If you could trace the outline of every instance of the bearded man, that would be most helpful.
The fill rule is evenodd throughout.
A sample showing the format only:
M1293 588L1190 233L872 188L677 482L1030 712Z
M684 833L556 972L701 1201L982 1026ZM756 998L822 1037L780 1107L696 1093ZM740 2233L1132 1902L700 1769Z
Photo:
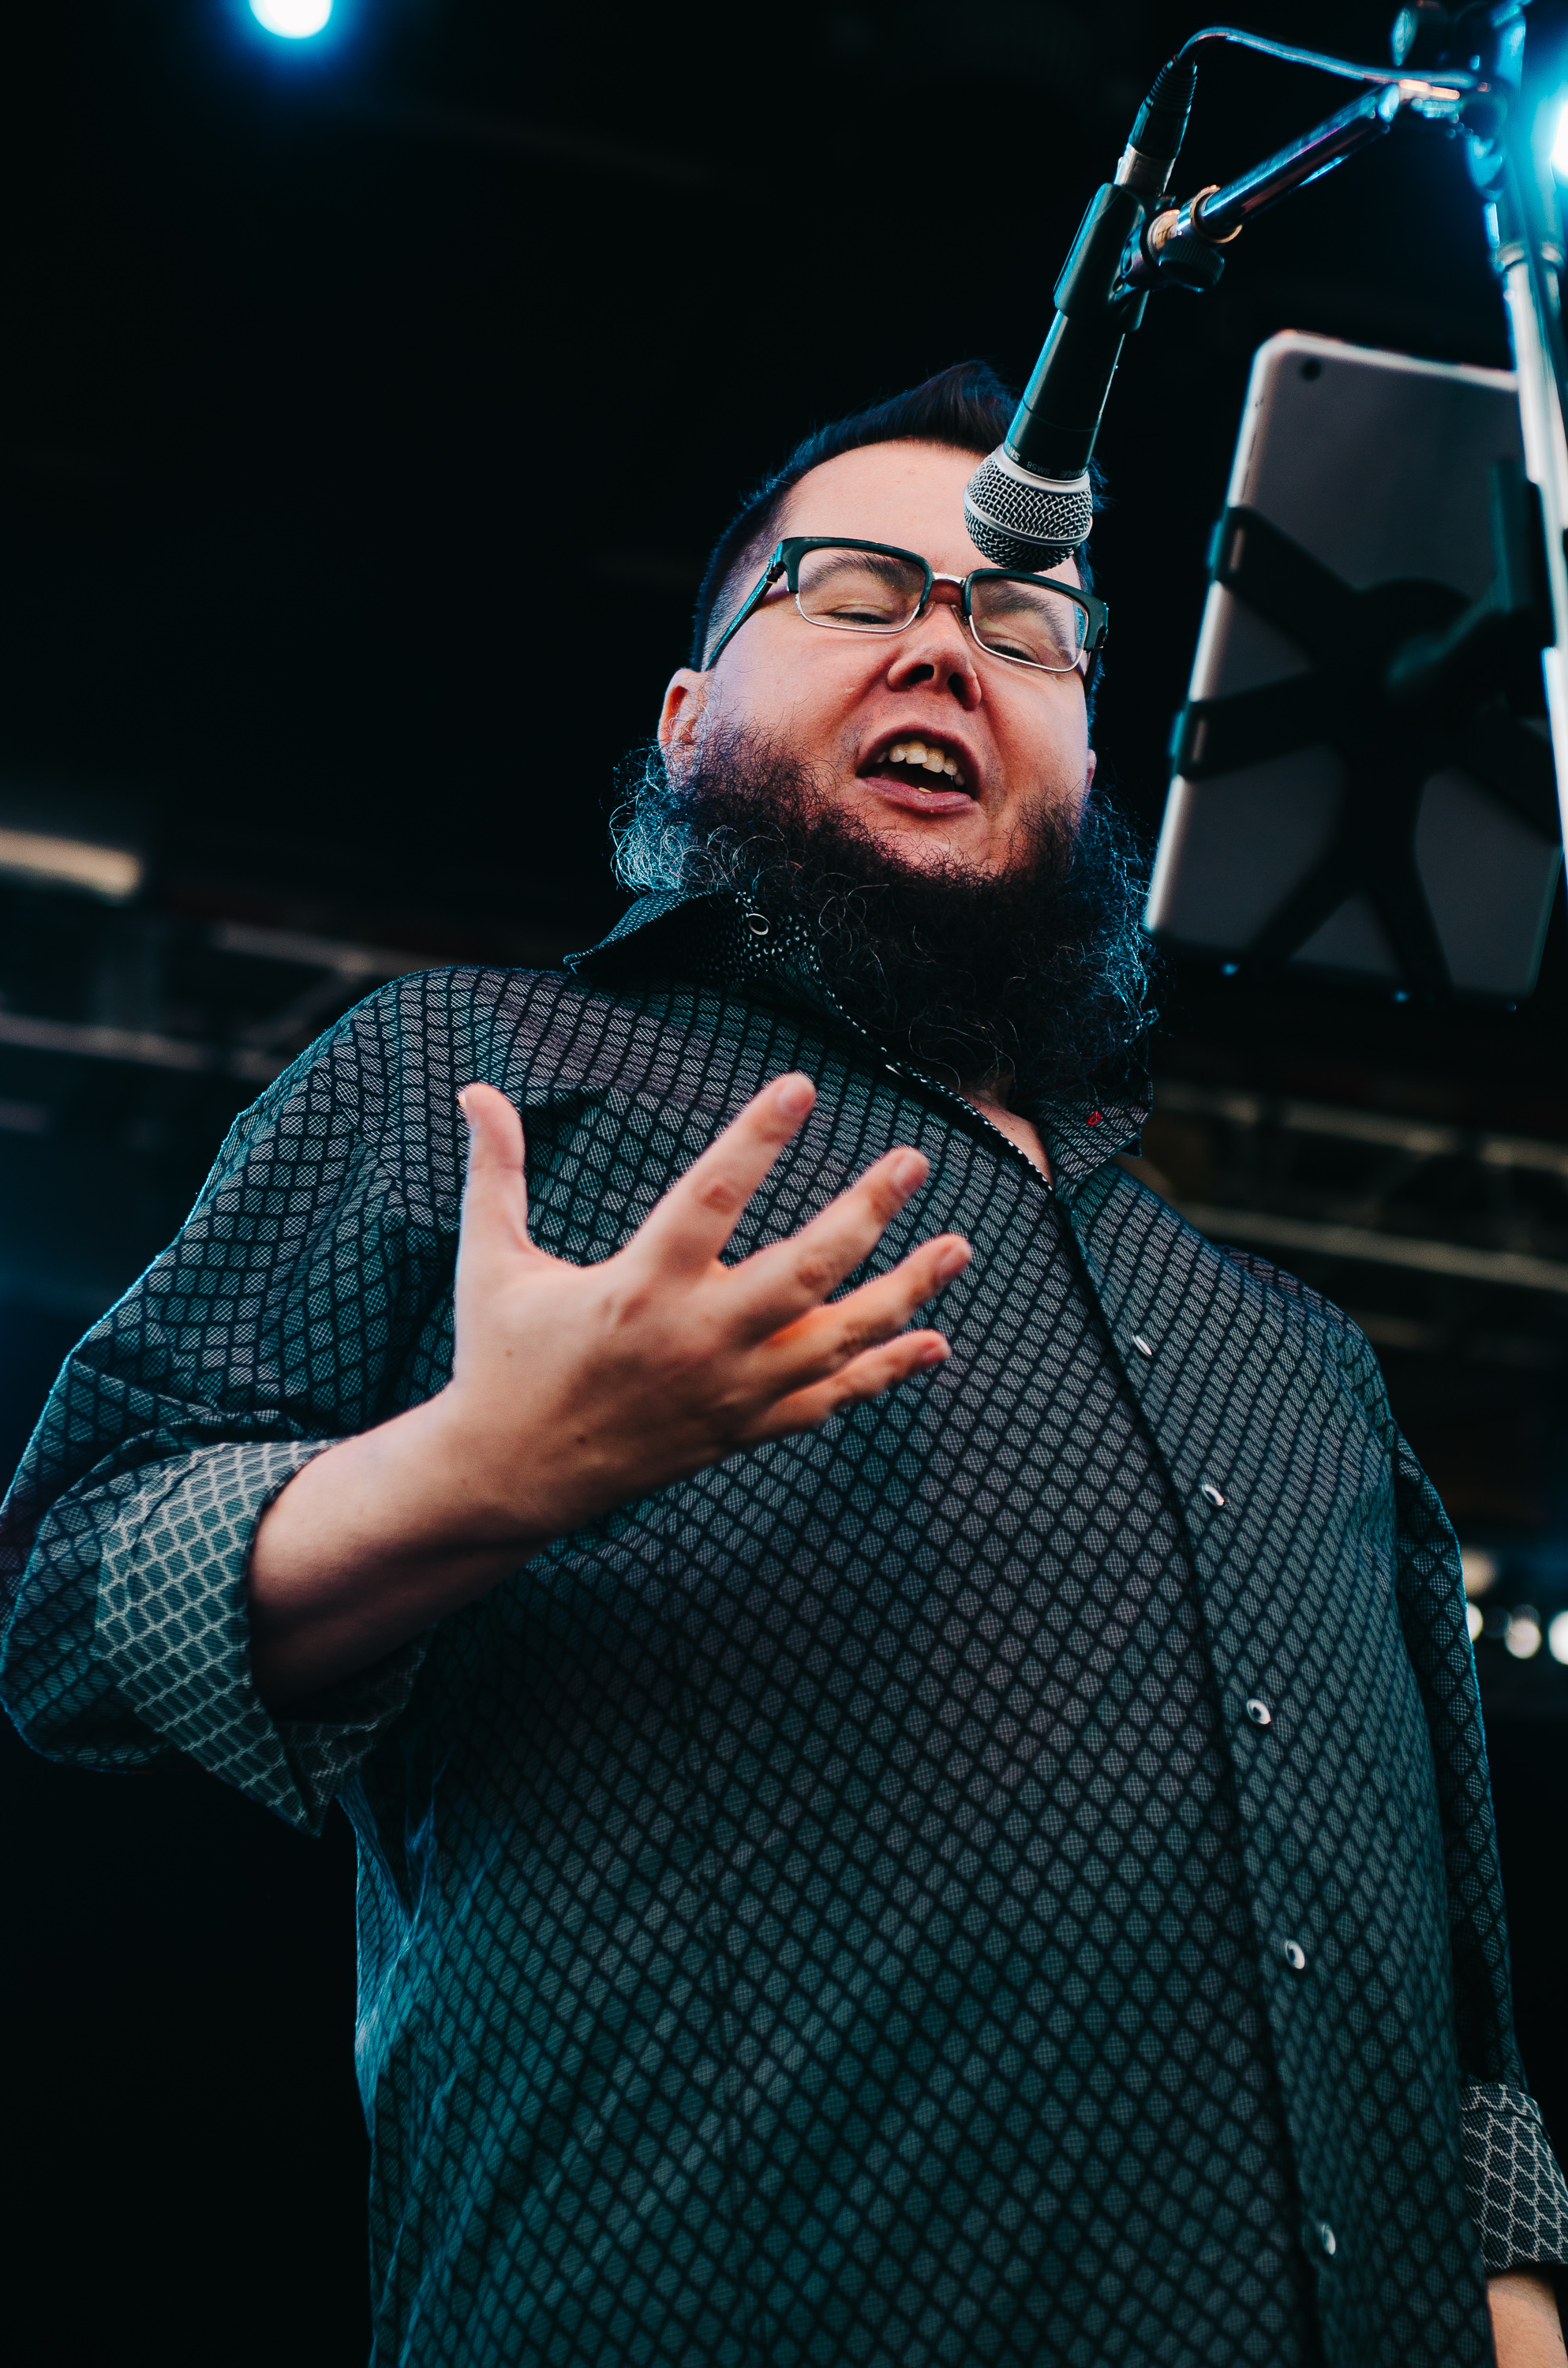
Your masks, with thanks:
M970 368L817 434L748 505L720 545L621 840L640 903L567 976L457 969L399 981L351 1012L237 1121L187 1227L68 1361L6 1504L7 1703L38 1748L102 1769L182 1751L310 1831L340 1798L361 1846L360 2078L370 2126L376 2359L583 2368L997 2368L1485 2362L1563 2361L1543 2265L1568 2258L1568 2197L1518 2064L1479 1709L1453 1536L1392 1420L1369 1347L1340 1313L1261 1261L1210 1247L1118 1164L1146 1112L1139 1049L1149 1018L1134 862L1092 785L1086 700L1105 615L1074 567L1023 579L986 569L963 529L963 484L1009 416L996 381Z

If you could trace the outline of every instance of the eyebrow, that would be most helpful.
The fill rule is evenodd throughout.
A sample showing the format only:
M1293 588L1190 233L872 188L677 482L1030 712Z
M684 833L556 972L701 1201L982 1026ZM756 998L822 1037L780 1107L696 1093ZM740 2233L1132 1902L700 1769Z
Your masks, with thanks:
M911 563L883 552L835 550L826 553L819 552L806 555L828 560L822 571L824 575L851 570L879 572L890 578L909 570Z
M1074 589L1057 582L1026 585L1017 579L1010 578L997 584L994 578L992 586L995 607L1002 611L1040 606L1040 596L1048 593L1067 598L1071 607L1081 607L1081 601L1074 597Z

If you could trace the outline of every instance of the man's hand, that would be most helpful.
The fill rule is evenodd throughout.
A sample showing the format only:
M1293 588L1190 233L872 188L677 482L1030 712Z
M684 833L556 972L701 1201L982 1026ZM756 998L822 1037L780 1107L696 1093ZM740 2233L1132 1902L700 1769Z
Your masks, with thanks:
M924 1244L894 1269L829 1306L821 1303L868 1254L928 1171L925 1156L910 1148L889 1153L801 1233L728 1268L720 1258L752 1196L813 1104L810 1080L790 1076L761 1093L667 1193L624 1250L602 1263L580 1268L541 1251L528 1238L521 1126L515 1110L494 1087L472 1085L460 1098L472 1134L456 1284L456 1354L448 1404L475 1520L499 1540L551 1537L751 1444L816 1428L832 1413L939 1361L949 1353L940 1334L901 1328L968 1261L968 1246L950 1235Z
M1556 2300L1551 2283L1538 2272L1515 2271L1489 2278L1488 2288L1495 2356L1499 2368L1562 2368L1568 2360Z
M471 1084L460 1097L471 1135L458 1258L453 1378L439 1396L313 1459L279 1496L258 1526L249 1573L256 1681L275 1699L302 1694L370 1662L506 1575L552 1538L749 1445L816 1428L832 1414L941 1361L949 1351L939 1333L902 1328L969 1261L969 1245L950 1235L922 1244L893 1269L827 1305L828 1296L868 1255L928 1171L921 1153L891 1151L799 1234L728 1267L721 1257L751 1198L812 1108L815 1094L808 1078L790 1075L766 1087L677 1182L619 1254L582 1268L540 1250L528 1235L522 1128L515 1109L494 1087Z

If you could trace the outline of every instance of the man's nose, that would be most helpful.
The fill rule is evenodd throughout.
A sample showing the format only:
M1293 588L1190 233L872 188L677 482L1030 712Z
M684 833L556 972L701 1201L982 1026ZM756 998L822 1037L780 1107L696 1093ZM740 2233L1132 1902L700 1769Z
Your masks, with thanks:
M912 626L897 639L888 677L890 688L915 689L930 682L946 689L966 711L980 704L983 692L972 647L961 616L961 586L938 580L926 608Z

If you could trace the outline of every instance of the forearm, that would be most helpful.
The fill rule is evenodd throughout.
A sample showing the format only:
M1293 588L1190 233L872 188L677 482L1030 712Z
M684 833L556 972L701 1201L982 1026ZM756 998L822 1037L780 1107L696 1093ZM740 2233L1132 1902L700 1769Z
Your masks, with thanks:
M274 1499L258 1525L247 1569L253 1674L264 1699L280 1704L308 1694L369 1666L495 1584L548 1543L549 1530L525 1527L487 1488L481 1459L466 1452L461 1414L449 1391L367 1432L344 1440L312 1460Z
M1568 2358L1552 2286L1538 2271L1514 2271L1490 2278L1487 2284L1497 2368L1562 2368Z

